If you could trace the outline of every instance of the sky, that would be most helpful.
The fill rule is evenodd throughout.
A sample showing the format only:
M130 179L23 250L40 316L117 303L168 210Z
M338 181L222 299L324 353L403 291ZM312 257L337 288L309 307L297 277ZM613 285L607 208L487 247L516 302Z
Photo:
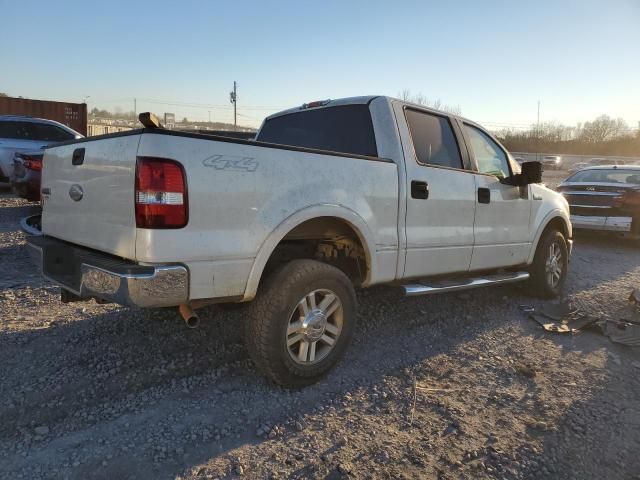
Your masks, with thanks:
M540 122L553 121L570 125L590 120L601 114L622 118L635 129L640 121L640 0L539 0L534 2L490 0L426 1L329 0L315 1L163 1L60 1L0 0L0 91L13 96L88 103L89 108L133 110L135 97L137 111L169 112L192 120L233 121L233 110L228 97L234 81L238 83L238 125L256 126L270 113L314 100L373 94L398 96L404 89L461 109L462 115L492 128L508 127L521 128L535 123L540 100Z

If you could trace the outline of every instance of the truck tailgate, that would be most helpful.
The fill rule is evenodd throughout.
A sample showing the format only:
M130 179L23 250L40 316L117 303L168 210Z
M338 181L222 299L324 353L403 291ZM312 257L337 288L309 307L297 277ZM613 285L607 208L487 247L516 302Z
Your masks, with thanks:
M79 142L47 149L44 156L42 181L43 201L42 231L46 235L129 259L135 259L136 231L134 200L136 158L140 137L138 133L127 135ZM72 161L75 151L78 158L75 166ZM81 164L79 157L84 154Z

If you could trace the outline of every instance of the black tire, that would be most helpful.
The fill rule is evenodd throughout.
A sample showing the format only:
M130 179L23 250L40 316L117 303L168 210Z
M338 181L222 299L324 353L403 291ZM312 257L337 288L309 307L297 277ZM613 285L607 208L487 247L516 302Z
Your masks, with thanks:
M292 261L272 273L263 281L256 297L251 303L245 325L245 344L250 356L258 369L277 384L288 387L302 387L316 382L333 367L343 354L351 340L356 322L356 298L353 284L343 272L333 266L312 260L301 259ZM325 345L321 339L313 342L320 346L320 351L327 350L324 357L304 365L293 358L290 352L296 345L289 346L287 340L292 340L288 328L294 326L289 323L299 317L298 303L309 295L316 296L316 291L322 301L317 305L320 309L325 298L332 303L331 298L338 297L340 304L339 310L328 314L329 319L339 315L340 329L332 346ZM318 320L319 324L305 331L315 335L322 326L322 320ZM305 340L301 340L299 344L301 350ZM318 347L313 346L314 355ZM311 357L305 350L305 357Z
M542 298L551 298L559 296L566 280L568 269L568 262L569 258L567 244L564 235L560 232L554 229L550 229L544 233L539 242L536 251L533 262L529 270L530 274L530 287L533 294ZM561 256L559 261L556 261L561 270L560 277L555 284L550 277L547 267L548 262L551 257L551 248L553 244L559 251Z

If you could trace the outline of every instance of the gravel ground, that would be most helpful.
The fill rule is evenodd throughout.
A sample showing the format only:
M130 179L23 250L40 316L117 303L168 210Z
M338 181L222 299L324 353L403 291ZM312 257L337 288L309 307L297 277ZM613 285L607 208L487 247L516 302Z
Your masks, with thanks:
M526 287L503 287L430 297L404 298L395 290L379 288L359 292L359 323L354 342L341 363L323 382L300 391L288 391L270 385L254 370L241 343L240 330L244 309L208 309L199 330L187 330L173 310L144 311L90 302L61 304L58 289L39 277L24 251L24 235L17 230L19 219L37 210L34 206L6 195L0 197L0 424L0 478L49 479L184 478L508 478L640 479L640 349L623 347L592 331L565 336L546 333L517 310L520 303L543 304L526 296ZM629 291L640 283L640 248L630 242L595 236L577 238L566 294L569 301L584 312L604 318L633 314L626 302Z

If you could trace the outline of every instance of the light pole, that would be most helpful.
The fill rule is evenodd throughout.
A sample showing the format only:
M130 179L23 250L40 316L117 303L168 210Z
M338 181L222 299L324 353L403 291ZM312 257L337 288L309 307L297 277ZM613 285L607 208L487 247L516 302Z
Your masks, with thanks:
M230 102L233 104L234 108L234 132L237 128L237 114L236 110L237 98L237 87L236 82L235 80L233 86L233 90L234 91L230 92Z

